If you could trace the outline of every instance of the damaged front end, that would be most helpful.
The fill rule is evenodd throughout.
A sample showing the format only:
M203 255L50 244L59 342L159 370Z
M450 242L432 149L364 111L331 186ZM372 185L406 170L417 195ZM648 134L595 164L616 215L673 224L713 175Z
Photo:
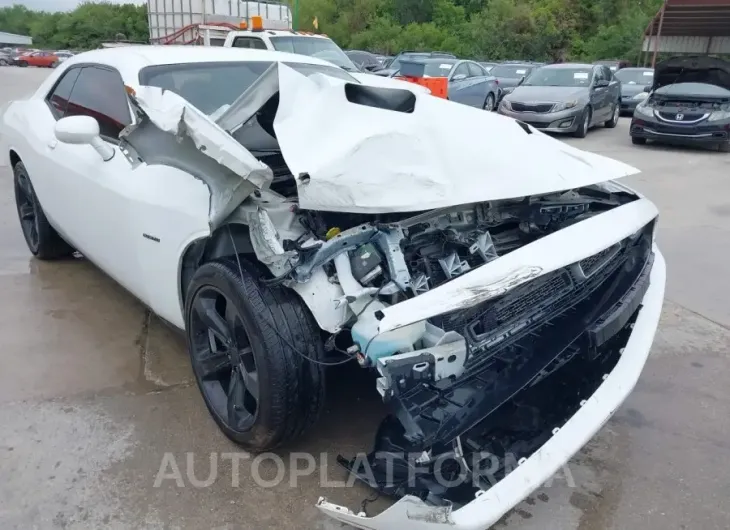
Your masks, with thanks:
M657 211L654 204L609 180L637 172L634 168L570 147L509 119L408 91L355 85L316 75L307 78L281 65L273 65L239 99L210 119L193 111L164 112L165 100L178 104L176 97L142 90L136 102L145 119L125 136L131 149L143 150L145 135L163 131L200 150L183 166L211 187L211 230L227 224L247 226L250 250L273 276L267 282L291 287L305 302L322 330L330 334L325 348L346 354L377 374L376 388L389 408L366 459L339 460L348 471L379 492L401 500L373 519L321 499L317 506L326 513L355 527L386 530L405 523L413 530L441 528L484 529L554 474L606 422L635 385L651 346L664 294L665 264L653 242ZM198 162L200 152L221 167L210 173ZM497 146L487 166L482 161L483 145ZM237 145L253 156L237 157Z
M335 344L379 375L375 386L389 408L366 459L340 459L340 465L382 494L415 502L441 513L466 505L500 483L563 429L615 370L631 338L653 284L652 302L660 308L664 283L655 270L657 255L653 243L657 210L650 202L618 188L591 186L566 192L403 214L354 214L305 210L285 198L275 207L273 193L240 208L239 215L258 235L252 238L259 257L282 281L304 296L322 328L332 333L331 347ZM362 528L376 528L370 521L321 500L320 507L329 514ZM585 424L596 429L614 412L615 407ZM627 394L633 385L630 379L616 383ZM645 332L652 339L656 321ZM440 524L450 525L450 515Z

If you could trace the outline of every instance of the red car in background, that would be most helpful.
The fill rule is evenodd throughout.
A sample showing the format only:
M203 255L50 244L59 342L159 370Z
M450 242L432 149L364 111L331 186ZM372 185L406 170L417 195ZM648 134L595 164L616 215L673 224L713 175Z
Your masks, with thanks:
M39 51L37 52L27 53L14 58L14 64L23 67L32 66L54 68L59 64L59 57L50 52Z

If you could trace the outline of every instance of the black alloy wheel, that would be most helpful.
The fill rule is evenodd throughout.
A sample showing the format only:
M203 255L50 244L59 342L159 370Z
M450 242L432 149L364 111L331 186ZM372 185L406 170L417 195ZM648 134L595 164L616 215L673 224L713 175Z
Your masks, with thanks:
M15 182L15 193L18 215L22 231L28 247L32 254L38 254L39 246L39 226L38 205L32 185L26 171L16 171Z
M22 162L18 162L13 166L15 198L18 216L23 234L30 252L40 260L51 260L73 256L74 250L58 233L49 222L39 201L28 172Z
M257 365L250 340L244 328L243 321L234 303L220 290L210 285L202 288L196 293L191 307L190 326L192 367L211 410L232 432L240 433L250 429L258 415L260 394Z
M267 451L298 439L315 423L322 410L325 392L324 367L320 361L325 355L321 332L303 300L293 291L282 286L271 286L262 281L263 268L240 256L215 259L199 266L186 289L185 324L188 348L194 373L205 404L219 428L229 439L253 452Z

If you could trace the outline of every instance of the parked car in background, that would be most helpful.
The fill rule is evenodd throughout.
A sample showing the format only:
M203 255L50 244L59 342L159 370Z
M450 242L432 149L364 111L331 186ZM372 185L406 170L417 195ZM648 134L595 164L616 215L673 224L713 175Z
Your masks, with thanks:
M400 59L415 60L434 58L440 58L457 59L455 55L445 52L440 52L436 51L432 52L412 51L402 51L396 55L386 68L375 73L380 76L389 77L396 75L400 68Z
M59 62L63 62L69 58L74 56L75 55L71 52L65 51L58 51L53 53L59 60Z
M417 59L413 61L425 64L423 75L427 77L446 77L448 81L448 100L491 111L495 109L500 95L500 88L495 78L487 73L483 67L474 61L445 58L430 58L428 59Z
M510 93L521 81L532 73L536 66L528 63L502 63L494 66L489 73L496 77L502 90L502 97Z
M651 86L653 82L654 70L651 68L642 68L629 67L621 69L614 73L614 77L621 83L621 114L632 114L637 105L647 97L646 87Z
M716 57L700 56L670 58L656 65L652 86L646 88L648 96L636 106L630 129L633 144L644 144L649 140L675 144L712 146L723 152L730 152L730 62Z
M4 51L0 51L0 66L5 66L9 65L13 63L13 58L8 53Z
M493 62L487 62L479 61L479 64L483 67L484 67L487 72L490 72L492 68L493 68L499 63Z
M381 64L382 68L386 68L394 58L393 56L389 56L377 54L376 53L376 57Z
M348 50L344 52L350 59L360 70L373 72L374 71L382 69L382 63L379 61L377 56L369 52L360 50Z
M537 69L519 86L503 99L499 107L500 113L520 120L546 132L571 133L577 137L584 137L592 126L602 124L609 128L615 127L618 123L620 111L620 83L614 78L608 67L599 65L565 63L544 66Z
M605 60L599 60L594 62L593 64L607 66L612 72L616 72L624 68L631 67L632 63L628 60L612 59Z
M40 67L55 68L59 63L59 57L50 52L44 51L37 51L35 52L27 53L14 58L12 63L21 67L33 66Z

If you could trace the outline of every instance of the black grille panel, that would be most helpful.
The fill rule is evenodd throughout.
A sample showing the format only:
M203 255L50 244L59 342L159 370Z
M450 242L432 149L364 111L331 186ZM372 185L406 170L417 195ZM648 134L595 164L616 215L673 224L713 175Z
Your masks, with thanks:
M529 104L525 103L511 102L512 111L519 112L548 113L553 109L554 105L550 103L542 104Z
M618 269L636 247L650 248L653 223L645 228L640 237L636 235L565 268L547 274L513 290L502 297L465 310L457 311L433 319L433 323L448 331L456 331L464 335L470 348L467 369L480 365L500 350L529 333L531 329L576 305L592 293Z
M602 251L579 262L580 267L583 273L587 277L589 277L605 265L620 252L622 247L621 244L617 244Z

